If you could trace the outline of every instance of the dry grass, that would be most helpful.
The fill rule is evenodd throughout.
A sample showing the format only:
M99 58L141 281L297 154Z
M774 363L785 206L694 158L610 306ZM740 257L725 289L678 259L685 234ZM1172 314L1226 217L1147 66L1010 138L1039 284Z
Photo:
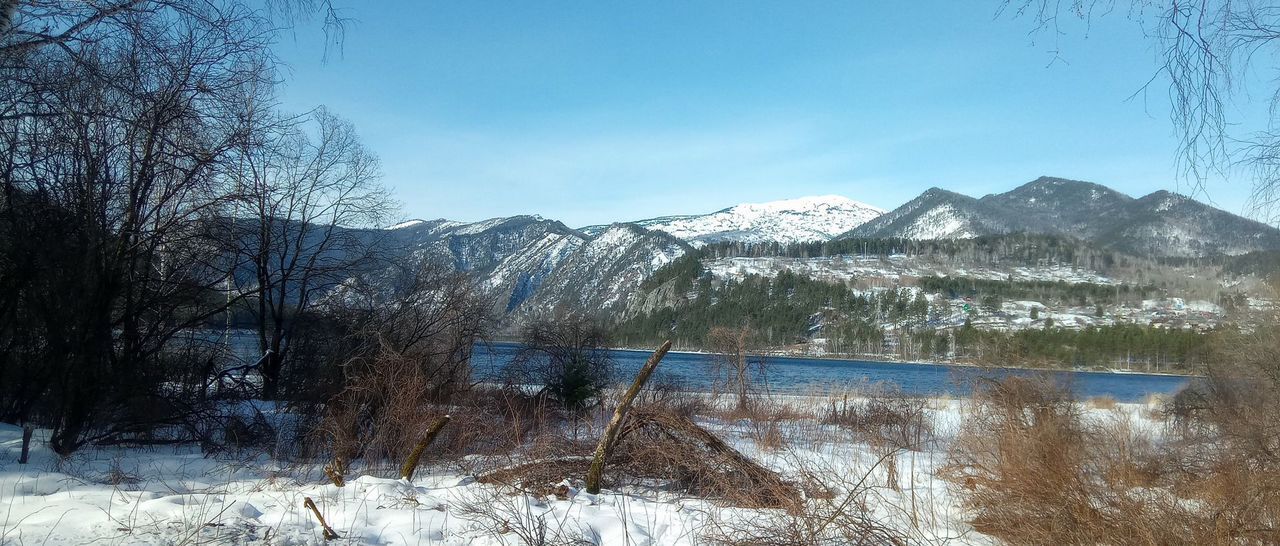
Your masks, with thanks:
M923 398L908 396L896 390L880 388L869 390L857 396L846 395L828 400L823 422L836 425L855 434L857 438L873 445L886 446L890 449L922 450L933 438L932 425L926 414L927 400Z
M1086 402L1086 406L1093 409L1104 410L1114 410L1118 407L1118 403L1114 397L1108 396L1096 396L1094 397L1090 397Z
M536 499L525 496L513 496L504 494L496 490L489 490L474 498L462 499L454 505L452 512L461 519L470 522L483 534L506 544L513 542L525 546L586 546L598 544L598 536L585 536L578 521L570 517L567 513L559 514L539 504Z
M433 382L414 359L391 352L385 352L372 361L355 369L347 387L326 405L324 416L313 433L315 442L328 445L333 457L331 467L337 474L346 474L352 461L359 459L373 465L402 461L413 449L431 423L445 412L428 397Z
M953 481L976 530L1011 544L1263 544L1277 537L1267 529L1275 522L1265 506L1276 502L1255 493L1275 486L1276 478L1256 474L1245 461L1218 458L1231 451L1187 449L1187 444L1159 445L1151 432L1137 429L1130 418L1117 412L1112 418L1085 420L1067 391L1042 380L1010 378L988 384L976 392L962 430L953 444L946 476ZM1199 470L1197 460L1206 453L1216 453Z
M777 510L748 513L717 513L709 522L700 538L711 544L740 545L761 545L813 546L833 544L872 545L893 545L916 543L918 538L891 527L873 516L872 505L887 502L879 494L871 479L877 467L887 461L887 456L861 474L850 474L830 468L812 468L807 471L804 481L805 499L790 510Z

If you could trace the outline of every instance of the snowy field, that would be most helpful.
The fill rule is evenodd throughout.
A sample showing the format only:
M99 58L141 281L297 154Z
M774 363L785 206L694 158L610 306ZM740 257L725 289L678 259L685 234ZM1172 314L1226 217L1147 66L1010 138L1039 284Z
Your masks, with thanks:
M37 430L30 465L16 465L22 429L0 424L0 545L73 544L573 544L637 545L721 543L744 525L804 526L805 522L780 510L747 510L649 488L606 490L595 496L579 490L581 476L565 476L560 495L536 496L478 482L456 461L434 461L411 482L392 478L393 469L355 470L342 489L326 481L318 466L274 461L264 456L206 457L194 447L86 449L63 461L46 449ZM991 540L969 529L953 495L951 484L934 475L945 461L948 441L956 430L966 402L945 399L921 401L931 433L917 450L891 450L818 421L801 417L761 422L700 418L699 423L751 458L797 482L809 476L834 485L826 501L809 492L809 504L862 515L907 537L912 544L986 544ZM1087 415L1099 418L1122 417L1157 431L1146 404L1083 405ZM322 527L304 503L309 497L340 538L326 541ZM794 409L815 403L814 398L795 397L774 403Z

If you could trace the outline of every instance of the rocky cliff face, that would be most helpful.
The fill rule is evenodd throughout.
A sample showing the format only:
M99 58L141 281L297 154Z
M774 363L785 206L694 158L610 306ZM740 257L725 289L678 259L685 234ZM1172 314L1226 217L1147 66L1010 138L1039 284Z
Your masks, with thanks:
M624 309L642 281L658 269L691 249L687 243L668 234L631 224L613 224L590 234L568 228L561 223L534 216L520 216L467 223L440 220L406 222L385 232L394 251L412 253L451 265L455 270L473 272L498 303L501 311L519 317L535 316L551 312L559 306L604 312Z

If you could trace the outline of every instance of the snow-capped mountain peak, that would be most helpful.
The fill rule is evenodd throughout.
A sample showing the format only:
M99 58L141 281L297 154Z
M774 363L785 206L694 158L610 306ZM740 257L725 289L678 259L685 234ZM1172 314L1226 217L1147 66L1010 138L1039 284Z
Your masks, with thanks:
M696 246L722 241L767 242L789 243L828 240L883 214L884 210L843 196L828 195L805 197L768 202L739 204L710 214L683 216L672 216L642 220L634 223L651 229L665 232Z
M421 219L412 219L392 225L387 227L387 229L392 230L404 229L412 227L426 223L426 221Z
M747 203L737 205L724 210L742 213L790 213L812 212L836 209L869 209L883 213L884 210L843 196L835 195L824 195L822 196L812 196L761 203Z

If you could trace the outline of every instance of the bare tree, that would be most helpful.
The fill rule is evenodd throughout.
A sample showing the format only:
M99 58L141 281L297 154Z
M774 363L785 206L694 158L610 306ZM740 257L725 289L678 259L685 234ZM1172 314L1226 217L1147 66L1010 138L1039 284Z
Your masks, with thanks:
M71 54L79 54L84 46L98 42L106 33L126 27L139 18L162 16L181 21L198 21L212 14L219 16L251 17L259 21L276 25L303 22L318 18L322 21L325 38L324 50L326 58L330 47L342 47L350 20L329 0L268 0L258 8L237 0L202 2L182 0L124 0L102 1L67 0L0 0L0 58L20 57L46 47L57 47ZM259 39L270 34L265 28L255 34ZM237 40L255 35L237 35Z
M718 326L710 329L707 335L708 344L716 354L712 360L714 367L712 374L715 378L717 391L722 389L732 392L736 398L736 408L741 411L749 408L751 397L766 378L766 361L763 355L758 352L758 333L748 326L734 328Z
M613 362L609 347L611 343L607 331L601 323L579 313L561 312L554 318L537 321L526 326L521 333L523 347L513 360L508 371L519 384L541 385L540 396L547 396L571 411L579 411L598 401L600 393L613 381Z
M224 184L229 158L248 138L242 115L243 92L264 78L267 41L261 35L262 21L249 13L203 5L178 12L116 11L102 14L78 29L65 26L62 16L85 3L18 2L15 21L0 38L0 164L4 195L0 210L5 233L0 284L17 320L0 332L6 420L37 420L53 429L52 447L65 455L86 442L120 437L169 422L182 402L163 382L186 374L171 361L178 335L222 311L222 299L214 297L226 264L215 260L220 244L206 228L228 202Z
M1087 24L1098 18L1121 12L1140 25L1143 32L1155 43L1160 66L1134 95L1151 90L1153 85L1167 83L1171 106L1170 116L1180 138L1178 153L1180 171L1187 176L1195 191L1206 191L1205 181L1211 173L1224 173L1235 167L1247 167L1253 171L1251 206L1256 214L1274 223L1280 194L1280 91L1272 79L1271 87L1263 90L1269 116L1263 128L1251 127L1253 120L1233 119L1233 102L1253 102L1255 92L1247 82L1253 72L1275 70L1275 60L1280 52L1280 7L1256 0L1131 0L1127 3L1113 0L1003 0L997 14L1028 18L1034 22L1033 35L1048 34L1054 41L1066 33L1064 21L1079 20Z
M297 125L268 123L276 79L270 50L281 23L323 13L326 25L341 21L327 0L283 0L268 8L236 0L197 2L173 0L0 0L0 296L0 420L35 423L53 428L53 449L65 455L87 442L118 441L168 425L179 425L208 392L215 356L191 350L201 341L192 332L246 294L225 289L239 239L228 238L224 220L245 210L243 167L268 152L285 153L291 134L276 129ZM376 164L354 143L349 126L322 113L310 118L321 135L306 142L333 144L343 153L303 146L292 151L309 163L295 162L294 174L313 178L354 163L363 174Z
M376 273L359 276L333 293L322 312L341 315L338 319L350 326L348 351L319 355L322 365L339 368L341 377L335 393L325 403L326 418L319 429L324 441L331 442L336 460L332 468L341 474L351 459L362 457L368 460L401 459L418 450L424 437L434 435L426 425L439 419L456 395L471 388L470 355L475 344L482 339L491 321L492 300L480 292L474 277L425 260L409 260ZM290 377L300 381L314 374L314 370L293 368ZM307 366L304 361L292 365Z
M378 160L362 146L352 125L322 108L299 120L273 120L266 144L246 146L242 159L243 170L237 174L238 193L248 203L244 218L231 217L233 237L241 244L242 259L252 274L245 276L248 285L240 288L254 294L253 310L260 349L265 356L261 365L264 398L273 399L279 395L280 372L289 355L291 341L300 323L294 318L308 311L319 297L362 270L376 266L379 232L361 229L376 226L395 209L386 189L379 183Z

